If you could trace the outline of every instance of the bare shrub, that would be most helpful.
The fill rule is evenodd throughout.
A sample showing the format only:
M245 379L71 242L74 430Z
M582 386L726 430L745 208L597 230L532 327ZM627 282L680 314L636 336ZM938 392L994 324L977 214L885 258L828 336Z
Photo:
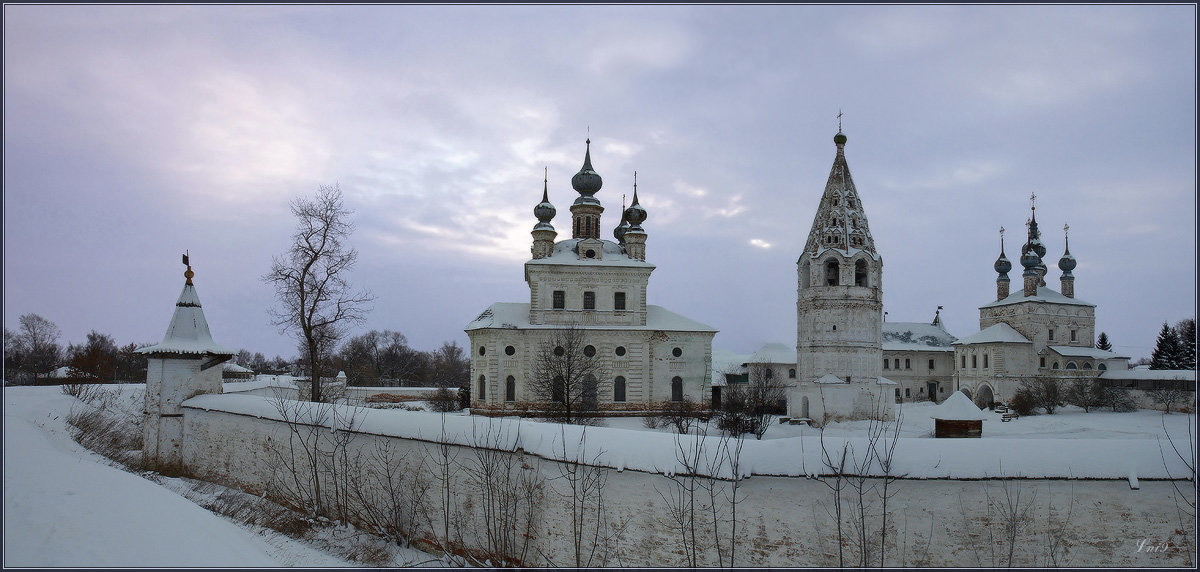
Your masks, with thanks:
M142 456L143 438L140 423L129 423L128 420L112 414L108 409L90 408L71 409L66 421L75 428L74 439L86 448L136 471L142 468Z
M445 387L441 387L428 400L432 411L444 413L458 411L462 409L457 392Z
M61 386L62 393L76 398L86 403L90 403L98 397L98 393L105 390L96 384L92 383L74 382L76 383L68 383Z
M484 543L484 552L473 556L474 563L522 566L529 562L541 519L541 510L544 494L544 482L536 467L528 464L524 455L518 454L501 425L488 418L485 429L473 424L470 455L462 467L469 487L480 494L480 502L473 521L478 536Z

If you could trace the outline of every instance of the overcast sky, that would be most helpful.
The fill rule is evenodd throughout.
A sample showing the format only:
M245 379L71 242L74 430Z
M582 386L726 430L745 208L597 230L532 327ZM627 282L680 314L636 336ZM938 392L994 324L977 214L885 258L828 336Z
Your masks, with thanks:
M560 240L569 237L570 176L579 170L590 133L594 168L603 176L604 238L609 238L637 170L640 202L647 208L647 260L655 265L647 300L717 328L716 348L749 354L765 342L795 343L796 265L832 163L838 110L849 140L845 150L884 268L884 305L889 321L930 321L939 304L949 332L961 338L978 330L978 306L994 300L1000 226L1007 228L1007 253L1016 266L1033 192L1047 248L1048 285L1057 290L1064 224L1069 223L1078 298L1096 304L1097 331L1107 331L1117 350L1135 358L1149 354L1160 325L1196 315L1196 6L17 6L4 6L4 326L16 330L18 315L32 312L58 323L65 342L81 342L92 328L126 343L160 341L183 282L180 254L190 249L197 287L215 340L230 347L294 357L297 343L269 323L275 293L261 280L296 225L287 203L326 184L340 184L357 227L350 242L361 254L351 280L378 296L361 328L401 330L419 350L466 339L463 327L491 303L529 301L523 274L546 166Z

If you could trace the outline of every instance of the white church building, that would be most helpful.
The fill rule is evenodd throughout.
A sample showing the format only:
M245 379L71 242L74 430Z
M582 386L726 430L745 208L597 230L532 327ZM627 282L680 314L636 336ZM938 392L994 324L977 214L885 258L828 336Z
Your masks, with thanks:
M552 221L557 211L549 199L548 180L544 180L543 199L533 208L537 222L532 231L531 258L523 267L530 294L528 302L499 302L491 305L464 328L470 340L472 407L477 410L518 409L537 399L531 387L538 352L552 351L551 340L569 326L584 332L584 354L601 356L602 372L587 379L585 394L594 395L600 409L634 409L645 404L666 401L706 402L712 381L711 363L712 341L718 330L647 302L649 279L656 265L646 261L647 232L642 225L649 215L638 199L635 174L633 200L613 232L615 242L601 238L602 203L594 196L602 188L602 178L592 167L589 138L582 168L570 179L577 196L570 208L571 238L558 241Z

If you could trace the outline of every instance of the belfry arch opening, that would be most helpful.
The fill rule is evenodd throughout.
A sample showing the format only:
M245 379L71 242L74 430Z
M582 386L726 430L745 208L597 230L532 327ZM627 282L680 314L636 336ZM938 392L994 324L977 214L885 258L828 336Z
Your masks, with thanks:
M860 258L855 264L855 286L864 287L869 286L868 279L868 267L866 261Z
M835 259L829 259L825 265L825 281L827 286L835 286L839 285L839 281L840 267L838 261Z

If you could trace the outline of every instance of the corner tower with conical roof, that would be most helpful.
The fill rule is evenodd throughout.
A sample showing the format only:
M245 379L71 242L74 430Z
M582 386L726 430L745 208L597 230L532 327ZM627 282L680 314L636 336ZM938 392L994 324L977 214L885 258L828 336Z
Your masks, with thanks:
M222 368L216 366L230 359L237 352L216 344L213 340L192 280L194 274L185 253L182 261L187 267L184 287L178 299L172 319L161 343L137 350L148 358L143 437L144 462L165 472L179 472L182 468L183 414L181 407L184 401L197 395L222 392Z
M797 345L798 383L869 383L873 386L880 382L882 353L881 344L882 322L882 260L875 247L862 203L851 176L844 152L847 137L839 131L835 136L836 155L805 246L798 260Z

